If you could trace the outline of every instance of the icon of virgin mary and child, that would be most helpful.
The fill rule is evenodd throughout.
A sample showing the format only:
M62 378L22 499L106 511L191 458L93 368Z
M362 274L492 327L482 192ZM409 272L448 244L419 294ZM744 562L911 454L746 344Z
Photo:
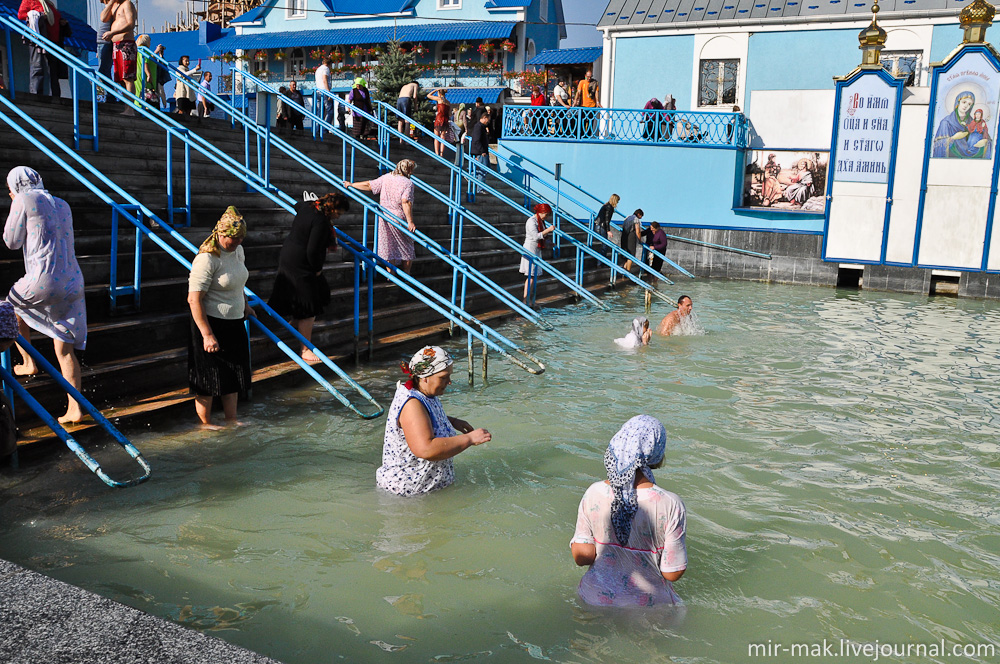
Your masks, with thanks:
M932 157L937 158L960 158L964 159L985 158L992 158L993 142L990 136L987 123L984 119L982 109L976 109L973 114L972 109L975 104L975 95L969 91L963 91L955 99L954 110L940 121L934 139Z

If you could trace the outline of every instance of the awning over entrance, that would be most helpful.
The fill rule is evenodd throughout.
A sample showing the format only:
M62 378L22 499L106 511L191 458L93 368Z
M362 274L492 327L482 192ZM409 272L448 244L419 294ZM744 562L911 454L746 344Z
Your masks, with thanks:
M496 39L509 37L515 26L515 22L484 21L463 23L428 23L408 25L309 30L281 32L252 32L220 39L209 45L215 53L231 52L238 49L251 50L274 48L308 47L373 44L381 44L393 39L405 42L425 42Z
M587 64L591 64L601 57L603 51L602 47L582 47L584 48L562 49L551 49L543 51L525 64L529 66Z

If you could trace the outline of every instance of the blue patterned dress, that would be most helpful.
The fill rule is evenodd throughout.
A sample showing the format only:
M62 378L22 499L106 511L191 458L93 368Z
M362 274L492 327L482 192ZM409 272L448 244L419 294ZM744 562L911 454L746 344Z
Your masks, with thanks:
M10 250L23 249L26 274L12 286L7 299L15 308L19 316L33 329L49 337L71 344L79 351L86 347L87 327L83 277L75 255L72 217L69 205L61 199L53 197L45 190L35 189L17 194L13 201L4 229L4 242Z
M377 485L382 489L401 496L414 496L450 486L455 480L452 459L432 461L416 457L410 449L398 421L403 406L411 399L417 399L424 405L431 419L434 437L449 437L457 435L446 415L439 398L427 396L415 389L407 389L402 383L397 383L397 389L389 409L385 431L382 464L376 473Z

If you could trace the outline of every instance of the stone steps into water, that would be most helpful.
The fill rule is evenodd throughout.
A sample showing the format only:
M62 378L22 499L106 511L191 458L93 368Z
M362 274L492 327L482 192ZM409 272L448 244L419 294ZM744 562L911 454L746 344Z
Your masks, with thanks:
M116 413L147 413L161 403L169 407L185 389L188 324L186 270L150 240L143 242L143 281L141 307L136 311L129 295L119 299L125 306L112 315L107 291L110 274L110 208L4 124L0 133L11 166L24 162L42 172L48 190L69 202L73 210L78 258L86 280L89 330L83 377L85 394L101 407ZM192 149L192 227L179 230L195 246L202 241L227 205L236 204L247 218L249 231L245 244L251 289L266 299L269 294L281 245L293 217L262 195L246 192L246 185ZM115 113L99 112L100 151L95 153L85 141L79 154L158 214L166 205L164 131L141 118L120 117ZM375 347L378 352L418 345L428 338L437 338L448 325L443 317L384 280L375 281ZM313 341L338 357L353 360L353 263L334 253L323 270L333 290L328 312L317 320ZM523 284L516 253L468 221L463 227L463 258L519 299ZM271 181L299 200L302 189L324 194L330 187L292 157L272 151ZM417 190L416 222L421 231L444 248L450 247L452 230L446 205ZM72 116L68 105L43 103L19 92L16 102L67 144L72 144ZM524 216L484 193L466 207L496 226L520 245L523 238ZM285 376L308 380L271 342L256 333L252 340L254 366L261 380ZM243 134L222 121L191 122L190 128L238 161L244 160ZM421 249L412 272L418 280L447 298L451 294L452 268ZM290 141L335 173L342 173L342 149L332 141L321 143L302 137ZM466 306L482 320L497 321L514 314L470 282ZM418 160L417 175L447 195L449 174L421 155L393 146L393 160L408 156ZM124 220L119 227L119 286L128 284L132 277L134 230ZM34 396L58 415L65 398L47 377L24 381ZM0 289L5 290L23 274L22 252L0 251ZM552 305L572 299L569 290L549 276L539 279L539 301ZM338 221L338 227L360 241L363 216L358 205ZM361 180L379 175L372 161L360 159L351 178ZM587 270L588 284L602 284L607 272ZM571 276L575 261L565 258L552 264ZM40 351L53 360L50 342L39 339ZM361 306L363 341L367 341L365 299ZM180 192L180 161L175 159L174 182ZM510 198L521 201L514 188L499 185ZM166 240L184 256L192 255L173 239ZM23 424L30 426L31 418L19 403ZM183 150L174 148L174 157L182 160ZM362 281L362 298L368 289Z

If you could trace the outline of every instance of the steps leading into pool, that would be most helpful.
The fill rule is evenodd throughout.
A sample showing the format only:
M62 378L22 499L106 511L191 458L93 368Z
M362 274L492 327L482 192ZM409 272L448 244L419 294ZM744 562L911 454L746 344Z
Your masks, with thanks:
M109 296L111 210L53 162L8 127L0 126L8 167L24 163L40 171L50 192L70 203L74 216L77 254L85 278L89 328L87 351L82 355L84 392L101 409L118 418L149 417L151 412L185 403L187 333L186 274L179 264L147 241L143 246L142 306L110 311ZM282 241L293 219L265 196L247 192L245 184L202 156L192 153L192 227L182 232L192 243L200 244L227 205L234 204L244 213L250 231L244 245L251 277L248 286L264 298L268 297ZM80 150L80 155L164 218L166 159L162 133L141 119L118 116L120 105L99 112L101 151ZM376 281L374 293L375 352L406 352L412 347L437 337L448 327L443 318L390 284ZM313 340L339 362L353 367L353 263L331 254L324 271L334 293L327 314L318 319ZM463 258L519 298L524 278L518 272L518 257L486 232L466 224ZM16 104L67 144L72 144L72 111L68 105L19 93ZM274 154L271 169L273 183L290 192L327 192L323 182L292 159ZM252 348L256 377L263 381L294 375L298 369L271 343L254 335ZM452 234L445 205L418 193L416 220L422 231L446 248ZM520 243L525 220L511 219L508 206L482 194L468 207ZM243 134L221 121L192 119L201 135L234 158L243 159ZM419 254L412 274L446 297L451 291L452 275L441 260ZM513 314L497 307L497 299L470 285L467 309L488 323ZM335 172L342 168L340 149L305 138L294 138L290 141ZM4 292L24 273L21 254L1 248L0 253L0 288ZM46 407L56 412L65 399L49 379L31 378L23 383ZM119 283L130 279L135 234L128 227L119 230ZM571 301L570 293L553 279L539 279L539 304L553 305ZM416 155L400 154L418 159L418 176L446 192L450 174ZM338 227L360 240L360 213L356 210L343 216ZM23 444L44 439L22 407ZM594 290L602 290L607 270L588 270L586 282ZM361 180L377 176L375 167L357 166L350 179ZM566 258L552 262L563 272L573 275L575 261ZM41 351L52 358L51 344L40 339ZM182 158L182 150L175 149L174 158Z

